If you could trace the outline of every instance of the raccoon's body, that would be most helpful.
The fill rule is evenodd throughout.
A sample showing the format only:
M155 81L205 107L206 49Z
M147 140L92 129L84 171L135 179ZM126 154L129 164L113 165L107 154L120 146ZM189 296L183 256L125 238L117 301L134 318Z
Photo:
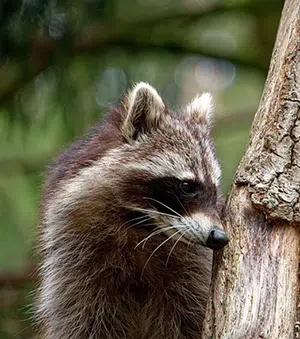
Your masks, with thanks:
M41 337L47 339L126 338L130 339L179 338L200 338L202 324L211 276L212 250L222 248L228 242L218 215L218 183L220 171L209 135L209 116L211 112L211 97L207 94L198 97L180 114L169 112L157 92L149 84L139 83L129 94L118 108L111 111L102 124L95 126L85 138L76 142L59 157L51 170L43 191L41 205L39 246L41 254L40 276L41 282L37 305L37 314L41 329Z

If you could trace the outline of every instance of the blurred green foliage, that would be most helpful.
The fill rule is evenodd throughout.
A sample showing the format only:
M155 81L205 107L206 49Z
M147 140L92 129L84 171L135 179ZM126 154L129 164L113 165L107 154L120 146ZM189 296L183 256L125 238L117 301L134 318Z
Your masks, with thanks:
M46 164L67 144L82 134L96 120L100 118L110 104L116 103L127 88L137 81L147 81L157 88L172 109L187 103L198 91L209 90L213 92L216 102L216 120L213 135L223 171L222 189L224 194L228 192L234 172L241 158L246 145L253 116L257 108L262 91L283 2L279 0L182 0L178 1L162 0L89 0L81 1L3 0L0 6L0 238L0 338L33 338L30 306L32 302L29 292L33 287L28 276L28 269L35 260L33 254L40 189Z

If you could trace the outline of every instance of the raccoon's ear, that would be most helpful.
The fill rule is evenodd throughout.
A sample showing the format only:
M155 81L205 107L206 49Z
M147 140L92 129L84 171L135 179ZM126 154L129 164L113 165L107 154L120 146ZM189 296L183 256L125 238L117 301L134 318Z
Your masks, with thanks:
M163 118L165 110L165 106L161 98L157 92L153 87L146 83L141 82L136 85L128 95L125 100L125 106L127 113L123 124L122 129L123 134L127 141L131 141L137 139L139 135L144 134L150 132L154 128L158 126L160 122Z
M212 122L214 105L212 97L210 93L204 93L196 97L187 105L186 109L186 113L193 119L198 123L201 124L205 125L210 128Z

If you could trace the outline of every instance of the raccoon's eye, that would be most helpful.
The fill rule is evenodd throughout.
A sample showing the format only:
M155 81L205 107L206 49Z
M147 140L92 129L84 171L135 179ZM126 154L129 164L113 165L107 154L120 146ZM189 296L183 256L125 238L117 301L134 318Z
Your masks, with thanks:
M196 186L193 182L187 181L182 181L180 184L180 188L182 191L182 192L187 194L191 193L195 193L196 187Z

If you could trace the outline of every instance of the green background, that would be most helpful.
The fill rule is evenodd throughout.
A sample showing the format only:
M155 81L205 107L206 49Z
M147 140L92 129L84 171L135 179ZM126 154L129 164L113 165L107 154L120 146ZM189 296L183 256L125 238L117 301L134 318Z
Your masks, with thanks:
M34 250L38 204L45 166L68 143L81 135L96 120L100 118L110 104L117 103L123 93L137 81L147 81L157 88L169 106L175 109L187 103L197 92L207 90L212 92L216 103L215 125L212 133L223 170L222 189L225 196L228 191L235 171L246 145L253 117L257 109L263 88L282 7L284 1L274 0L201 0L127 0L46 1L36 0L3 0L0 7L0 339L17 338L32 338L34 331L32 316L32 292L35 287L32 275L35 265ZM39 41L46 41L42 48Z

